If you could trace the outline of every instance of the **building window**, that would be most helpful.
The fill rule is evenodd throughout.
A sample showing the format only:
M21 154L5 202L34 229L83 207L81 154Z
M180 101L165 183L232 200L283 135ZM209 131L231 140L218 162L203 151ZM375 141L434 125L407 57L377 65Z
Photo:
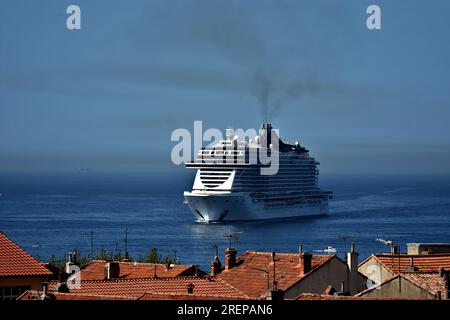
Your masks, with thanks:
M16 300L21 294L30 289L30 287L0 287L0 300L6 301L9 300Z

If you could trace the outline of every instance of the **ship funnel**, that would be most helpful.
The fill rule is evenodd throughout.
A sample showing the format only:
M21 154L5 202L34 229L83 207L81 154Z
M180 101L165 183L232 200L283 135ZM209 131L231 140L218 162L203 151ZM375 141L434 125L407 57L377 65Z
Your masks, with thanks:
M226 139L229 140L233 140L234 138L234 132L235 132L233 127L229 127L227 128L226 129Z
M267 147L268 149L272 142L272 125L269 123L262 123L260 131L259 131L261 139L261 144L266 147Z

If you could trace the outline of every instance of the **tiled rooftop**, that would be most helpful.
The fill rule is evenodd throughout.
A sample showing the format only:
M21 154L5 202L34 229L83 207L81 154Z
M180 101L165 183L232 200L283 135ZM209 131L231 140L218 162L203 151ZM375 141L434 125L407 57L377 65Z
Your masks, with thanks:
M54 293L50 294L50 299L61 300L130 300L126 297L120 296L113 296L93 295L79 295L67 293Z
M436 295L439 290L443 295L445 291L445 278L441 276L437 273L406 273L402 274L404 278L408 280L429 292Z
M91 295L74 294L66 293L52 292L47 295L50 300L127 300L127 298L118 296L118 297L113 296ZM17 300L40 300L44 292L37 290L28 290L18 297Z
M217 276L231 285L253 298L260 298L264 296L268 289L272 287L273 277L273 265L271 252L263 252L247 251L238 258L236 266L227 272L223 271ZM276 280L278 285L278 289L284 290L299 281L317 268L333 258L336 255L313 255L312 260L312 268L310 272L305 275L301 275L301 269L299 263L299 255L292 253L276 253L275 260L275 266Z
M410 255L402 254L398 255L384 254L377 254L373 255L385 268L394 273L404 273L409 271L408 267L412 265L418 269L415 271L424 272L438 272L440 268L450 269L450 254L417 255ZM362 264L367 261L370 257L361 263Z
M188 286L193 285L193 290L192 295L199 296L238 298L246 298L246 295L218 278L210 277L180 277L176 278L140 278L124 279L102 280L93 280L81 281L81 289L71 289L69 294L89 296L103 296L120 297L130 299L137 299L145 294L188 295ZM50 290L55 289L55 283L50 284Z
M138 278L155 277L168 277L191 276L195 275L197 269L192 265L177 265L168 268L165 264L144 263L130 262L125 262L119 261L120 271L119 278ZM107 261L101 260L93 260L81 270L81 280L105 280L105 268Z
M402 300L398 298L380 298L375 297L353 296L345 296L333 295L319 294L304 293L295 298L295 300Z
M52 273L30 255L2 233L0 231L0 277L44 276L52 276Z
M437 273L423 273L415 272L413 273L400 273L391 278L388 279L378 285L375 285L357 294L356 297L363 296L370 292L378 289L382 287L390 282L394 281L399 278L405 279L403 281L408 281L421 288L427 291L433 295L436 295L439 290L443 296L445 293L445 278L441 276Z
M162 293L164 294L152 293L147 293L137 299L138 300L239 300L248 299L248 297L232 296L205 295L187 294L170 294Z

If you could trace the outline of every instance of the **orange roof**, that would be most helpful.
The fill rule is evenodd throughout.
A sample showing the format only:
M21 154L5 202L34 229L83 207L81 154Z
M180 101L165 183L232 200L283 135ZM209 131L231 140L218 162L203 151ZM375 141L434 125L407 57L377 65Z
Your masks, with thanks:
M127 297L115 296L90 295L81 295L66 293L51 293L50 295L49 293L50 299L59 300L128 300Z
M81 295L66 293L55 292L47 293L47 297L51 300L126 300L126 297L105 296L97 295ZM40 300L44 292L37 290L27 290L16 299L19 300Z
M129 299L136 299L143 296L144 294L189 295L187 289L189 285L193 285L193 295L198 296L210 296L234 298L247 298L247 296L238 290L221 280L213 277L181 277L177 278L136 278L124 279L102 280L93 280L81 281L80 289L71 289L69 294L78 296L119 297ZM49 288L56 288L52 284Z
M272 288L273 276L272 252L260 252L248 251L241 255L238 260L235 267L226 272L221 272L218 276L229 284L243 292L249 296L255 298L261 298L265 295L269 287ZM275 270L278 289L285 290L313 272L320 266L331 260L336 255L312 255L312 268L310 272L301 276L299 261L299 255L295 253L276 253L275 260Z
M155 277L155 273L157 277L168 277L191 276L195 275L197 269L192 265L177 265L167 268L165 264L144 263L130 262L119 261L120 271L119 278L138 278ZM105 280L105 268L107 261L101 260L91 260L81 271L81 280Z
M361 265L368 261L369 259L373 257L388 270L392 273L404 273L409 271L407 268L412 265L416 268L416 271L423 272L438 272L440 268L449 269L450 267L450 254L417 255L413 255L401 254L397 255L387 254L376 254L371 256L360 264Z
M31 277L42 276L46 277L53 275L50 271L42 265L30 255L7 237L0 231L0 277L22 277L27 276Z
M320 294L302 293L297 297L293 300L333 300L337 301L342 300L405 300L407 299L389 298L367 297L361 296L346 296L332 295Z
M208 295L185 294L170 294L162 293L164 294L154 293L147 293L137 299L138 300L244 300L249 298L247 297L231 296Z
M441 276L437 273L425 273L415 272L413 273L400 273L393 277L386 280L379 285L375 285L357 294L356 296L363 296L367 293L372 291L378 289L386 284L391 282L398 278L402 278L410 282L435 296L439 290L444 295L446 282L445 278Z
M445 278L437 273L406 273L402 275L404 278L421 287L427 291L435 295L436 295L439 290L443 295L445 291Z

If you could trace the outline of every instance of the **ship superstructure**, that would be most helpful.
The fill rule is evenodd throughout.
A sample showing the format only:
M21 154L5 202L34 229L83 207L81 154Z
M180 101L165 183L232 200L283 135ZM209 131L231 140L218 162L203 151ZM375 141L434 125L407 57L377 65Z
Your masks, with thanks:
M226 137L214 146L200 149L195 160L186 164L187 168L197 170L192 190L184 192L184 197L197 221L206 222L218 222L232 220L247 220L276 219L301 216L323 215L328 213L328 201L331 196L331 192L321 191L318 185L319 171L317 167L319 163L309 155L309 151L298 143L290 144L283 142L268 123L263 123L258 136L248 141L240 139L238 135L234 135L234 129L229 127L226 131ZM267 174L263 171L274 167L278 169Z

